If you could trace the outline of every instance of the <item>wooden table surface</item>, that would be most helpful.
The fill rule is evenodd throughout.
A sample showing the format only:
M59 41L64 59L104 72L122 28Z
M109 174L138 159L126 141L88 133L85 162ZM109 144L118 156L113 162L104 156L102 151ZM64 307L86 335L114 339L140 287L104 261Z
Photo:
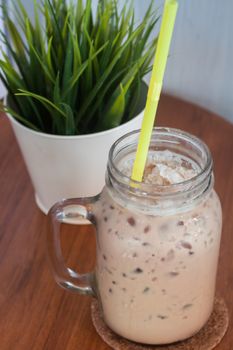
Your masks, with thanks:
M47 226L47 218L36 206L34 199L32 186L20 153L8 121L3 115L0 119L0 280L0 350L32 350L36 349L63 350L105 350L109 349L95 332L91 321L90 308L91 298L70 293L61 289L55 283L47 263L45 238ZM233 228L233 125L219 117L196 106L168 96L163 96L160 103L157 124L165 126L180 128L192 133L203 139L208 144L213 156L216 183L215 187L220 197L223 208L223 231L217 282L217 292L225 298L229 309L230 319L229 330L216 350L233 350L233 342ZM74 228L63 227L62 242L66 260L70 267L75 268L78 256L79 263L82 267L81 272L87 271L93 268L95 260L95 240L93 232L90 228L83 227L77 238Z

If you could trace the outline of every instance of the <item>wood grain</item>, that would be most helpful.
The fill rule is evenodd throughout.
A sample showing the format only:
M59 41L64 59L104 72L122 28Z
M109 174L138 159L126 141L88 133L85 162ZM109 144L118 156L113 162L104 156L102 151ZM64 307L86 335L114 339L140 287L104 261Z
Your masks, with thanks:
M90 298L69 293L59 288L55 283L50 271L46 257L46 249L45 238L47 227L47 217L39 211L34 201L32 186L20 153L8 121L5 116L0 116L0 275L1 279L0 290L0 350L7 350L55 350L105 350L109 349L95 332L91 322L90 309ZM232 257L233 241L233 221L232 217L233 209L233 126L221 118L196 106L168 96L163 96L159 105L158 125L177 127L190 132L202 138L209 146L214 159L216 187L222 202L223 210L223 231L217 285L217 290L225 299L228 305L230 314L230 327L225 337L216 350L231 350L233 346L233 327L232 323L233 309L233 261ZM95 241L93 231L85 226L77 237L74 228L64 226L62 232L63 252L70 267L77 267L77 256L83 272L94 267L95 255Z

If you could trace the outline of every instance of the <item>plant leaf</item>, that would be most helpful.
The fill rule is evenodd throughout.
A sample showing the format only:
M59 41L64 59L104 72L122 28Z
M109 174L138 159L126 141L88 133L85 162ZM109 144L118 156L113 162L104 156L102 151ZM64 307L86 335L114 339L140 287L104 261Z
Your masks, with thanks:
M108 79L111 72L121 55L124 51L127 46L138 35L142 29L140 25L132 34L130 38L126 40L126 41L118 51L114 58L105 71L101 77L91 91L89 95L84 102L79 112L80 118L82 118L85 113L90 105L93 101L99 91L106 80L107 79Z
M8 113L13 116L19 121L23 124L31 129L36 131L40 131L40 129L35 126L35 125L28 121L28 120L17 113L12 108L4 106L1 105L1 106L0 110L6 113Z
M64 92L64 99L66 96L74 86L77 81L84 71L88 65L89 64L89 60L87 60L79 67L79 71L78 69L77 74L72 77L67 85L68 85L67 89ZM94 59L104 48L108 43L106 43L97 51L95 53L90 59Z
M111 103L109 108L104 112L102 121L101 122L101 130L104 129L102 130L110 129L119 125L124 114L125 108L125 92L123 87L120 83L119 89L116 94L115 93L112 97L113 102Z
M69 105L65 104L66 103L62 103L59 105L63 108L62 109L66 115L65 124L65 134L68 135L75 135L76 131L76 128L74 118L74 114L72 110Z
M66 114L56 105L46 98L44 97L31 92L20 89L18 90L21 92L14 94L17 96L29 96L34 98L41 102L48 110L56 110L61 116L66 117Z

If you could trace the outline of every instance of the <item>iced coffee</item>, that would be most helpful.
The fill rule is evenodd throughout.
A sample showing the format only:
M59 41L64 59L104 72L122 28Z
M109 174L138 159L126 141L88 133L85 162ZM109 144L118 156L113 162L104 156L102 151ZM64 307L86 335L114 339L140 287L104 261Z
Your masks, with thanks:
M205 325L212 311L215 292L215 283L219 251L222 221L220 201L213 187L214 181L211 155L206 145L199 139L183 131L169 128L154 128L142 183L132 180L131 173L137 147L139 131L131 132L115 142L110 151L106 175L106 184L102 192L94 197L70 199L58 203L50 210L50 216L54 231L48 236L49 255L57 282L64 288L83 294L91 295L98 298L104 321L116 333L135 342L146 344L168 344L189 338L196 333ZM74 222L81 216L90 220L96 228L97 257L95 273L82 275L64 267L59 240L60 222Z
M143 206L139 205L140 199L127 198L109 186L105 187L100 200L96 205L95 212L97 219L97 228L99 233L97 239L97 263L96 274L100 298L105 322L118 334L126 338L137 342L151 344L165 344L188 338L200 330L207 321L212 311L215 288L215 282L221 231L221 209L218 197L213 189L209 188L195 200L184 200L181 205L176 196L176 185L188 183L197 178L202 170L199 164L186 156L167 150L156 151L152 150L149 155L143 181L149 187L158 189L161 197L166 196L167 187L172 195L165 202L158 197L154 199L143 198ZM130 176L133 159L127 156L117 164L123 175Z

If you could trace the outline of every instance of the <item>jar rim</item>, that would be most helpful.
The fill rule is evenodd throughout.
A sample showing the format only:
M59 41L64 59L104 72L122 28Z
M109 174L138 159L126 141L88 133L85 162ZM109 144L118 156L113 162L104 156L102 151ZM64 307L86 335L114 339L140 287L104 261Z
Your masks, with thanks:
M114 142L110 149L109 153L108 162L108 170L115 180L121 185L125 186L133 192L141 193L145 195L151 194L161 196L167 196L176 195L188 190L204 183L209 176L211 176L213 163L212 158L210 151L208 147L202 140L195 136L185 131L176 128L164 127L154 127L152 131L152 136L157 135L171 136L180 138L189 142L196 146L196 148L201 150L206 157L206 160L204 165L197 174L190 178L178 183L167 184L165 185L149 184L144 182L140 182L132 179L121 171L116 165L114 161L114 155L116 148L120 146L125 140L131 136L139 136L140 130L134 130L124 135Z

